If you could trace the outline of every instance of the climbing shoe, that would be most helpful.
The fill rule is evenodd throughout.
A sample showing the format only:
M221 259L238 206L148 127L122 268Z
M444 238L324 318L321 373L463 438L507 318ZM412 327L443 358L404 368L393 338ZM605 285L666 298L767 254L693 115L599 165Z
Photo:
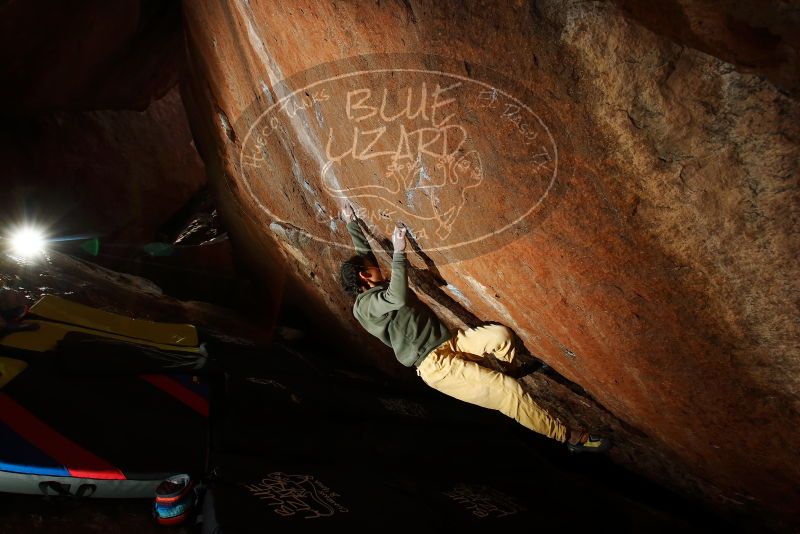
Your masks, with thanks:
M156 495L153 507L153 516L158 524L167 526L178 525L186 521L191 514L196 503L195 483L188 474L179 474L171 477L161 483L156 490Z
M609 439L597 437L589 434L585 442L574 444L568 442L568 450L573 453L590 452L603 452L609 449L611 444Z

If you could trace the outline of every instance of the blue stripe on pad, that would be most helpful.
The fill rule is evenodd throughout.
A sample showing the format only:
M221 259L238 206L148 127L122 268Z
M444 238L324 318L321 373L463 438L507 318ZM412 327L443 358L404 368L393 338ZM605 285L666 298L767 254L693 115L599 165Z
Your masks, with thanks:
M21 437L5 424L0 421L0 471L27 474L54 476L71 476L67 469Z

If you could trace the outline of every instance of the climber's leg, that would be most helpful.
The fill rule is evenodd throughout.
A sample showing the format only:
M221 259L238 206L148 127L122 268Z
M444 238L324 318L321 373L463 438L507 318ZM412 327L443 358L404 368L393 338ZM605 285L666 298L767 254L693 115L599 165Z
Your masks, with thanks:
M460 353L450 350L450 344L446 344L436 349L425 358L418 368L418 373L427 384L441 392L463 401L487 408L497 410L514 419L527 428L561 442L566 441L568 432L565 426L541 407L525 392L517 381L510 377L482 366L475 362L462 357Z
M514 336L512 331L505 326L498 324L488 324L479 327L458 331L454 339L454 343L456 351L482 356L486 354L492 354L499 360L508 363L513 363L515 358Z

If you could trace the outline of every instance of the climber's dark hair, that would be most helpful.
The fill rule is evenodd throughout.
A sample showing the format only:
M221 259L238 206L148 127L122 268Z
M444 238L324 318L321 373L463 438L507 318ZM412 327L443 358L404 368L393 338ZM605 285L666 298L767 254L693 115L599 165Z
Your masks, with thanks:
M363 288L365 288L367 284L360 279L359 273L363 271L370 266L368 257L359 255L355 255L343 263L340 271L341 277L340 279L342 287L347 294L354 298L358 296Z

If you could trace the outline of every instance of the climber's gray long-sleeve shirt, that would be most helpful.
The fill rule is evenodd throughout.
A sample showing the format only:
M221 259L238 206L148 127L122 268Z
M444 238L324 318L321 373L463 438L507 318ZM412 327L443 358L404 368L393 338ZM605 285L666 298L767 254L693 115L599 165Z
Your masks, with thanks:
M364 328L394 350L396 357L400 363L408 367L414 365L418 366L427 355L435 348L451 338L452 334L433 312L426 306L408 289L405 252L396 252L393 256L390 284L373 287L361 293L356 299L353 309L354 316ZM368 242L356 221L352 221L346 225L358 255L367 256L372 253Z

